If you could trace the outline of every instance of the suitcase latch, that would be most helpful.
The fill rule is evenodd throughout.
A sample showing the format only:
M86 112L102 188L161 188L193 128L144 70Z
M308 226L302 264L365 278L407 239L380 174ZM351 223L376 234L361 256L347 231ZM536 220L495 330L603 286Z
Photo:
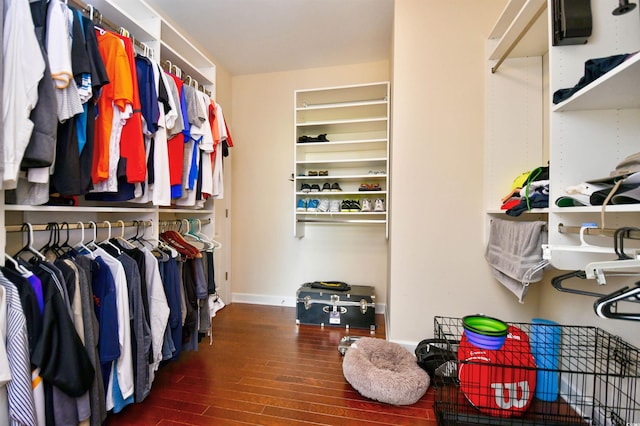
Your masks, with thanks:
M308 296L305 296L303 300L304 302L304 304L305 310L309 310L311 307L311 296L307 295Z
M362 314L364 314L366 313L368 308L368 304L366 299L361 299L360 302L360 309Z

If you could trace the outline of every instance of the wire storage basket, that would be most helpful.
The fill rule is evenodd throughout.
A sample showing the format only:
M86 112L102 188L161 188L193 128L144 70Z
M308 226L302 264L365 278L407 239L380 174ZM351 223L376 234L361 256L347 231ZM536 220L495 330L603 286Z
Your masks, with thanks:
M509 323L509 336L500 350L486 350L473 346L464 335L463 319L437 316L434 320L434 339L441 339L446 349L432 381L434 389L434 409L439 425L590 425L625 426L640 425L640 392L637 387L640 376L640 351L620 338L596 327L539 324L535 323Z

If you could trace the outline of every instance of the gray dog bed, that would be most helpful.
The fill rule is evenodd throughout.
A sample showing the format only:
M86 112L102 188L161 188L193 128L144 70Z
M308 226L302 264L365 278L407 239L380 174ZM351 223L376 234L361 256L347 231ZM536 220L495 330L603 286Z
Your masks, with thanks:
M430 384L430 379L427 373L419 367L413 354L398 344L377 338L363 337L351 345L344 356L343 365L343 373L345 378L361 395L378 401L396 405L410 405L418 401L426 392Z

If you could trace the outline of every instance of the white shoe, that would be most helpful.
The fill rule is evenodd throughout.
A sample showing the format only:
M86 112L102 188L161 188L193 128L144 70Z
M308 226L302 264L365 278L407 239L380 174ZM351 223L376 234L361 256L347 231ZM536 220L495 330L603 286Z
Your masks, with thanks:
M317 211L322 212L327 212L329 209L329 199L325 198L324 198L319 201L319 204L317 208Z
M362 200L361 212L370 212L372 211L372 207L371 200L366 198Z
M374 209L372 209L376 212L384 212L385 210L385 203L383 199L377 198L374 203Z
M332 199L330 202L329 212L340 212L340 205L341 201L337 199Z

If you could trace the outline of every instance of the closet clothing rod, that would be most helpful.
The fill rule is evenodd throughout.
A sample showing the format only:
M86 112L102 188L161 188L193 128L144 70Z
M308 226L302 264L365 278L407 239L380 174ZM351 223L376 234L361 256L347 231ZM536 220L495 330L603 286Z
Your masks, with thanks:
M136 222L124 222L124 227L148 227L152 226L152 221L138 221ZM22 224L20 225L9 225L5 226L6 232L14 232L29 231L24 229ZM33 231L49 231L51 230L46 228L50 225L47 224L32 224L31 227ZM81 229L80 224L76 222L68 223L70 230ZM109 222L112 229L118 228L122 227L122 222ZM96 228L107 228L110 226L103 222L95 222ZM85 230L92 228L93 224L83 222ZM56 222L54 222L60 224L62 223Z
M492 74L496 72L500 66L509 55L515 47L522 39L544 11L545 11L547 7L546 2L544 2L539 9L525 26L520 33L501 56L496 63L491 69Z
M171 220L161 220L159 221L159 225L163 225L178 224L182 223L185 220L189 220L193 221L195 219L173 219ZM211 223L211 219L209 218L205 218L207 219L197 219L199 220L201 224L207 224Z
M94 24L101 26L105 26L115 32L119 33L121 27L129 34L127 36L132 39L133 43L144 51L146 52L149 46L139 41L125 28L121 26L116 24L104 17L104 15L96 8L92 5L85 3L80 0L69 0L67 4L72 4L86 14L90 14L92 10L99 15L99 19L97 21L94 15L93 20Z
M597 236L595 235L613 237L617 229L611 228L584 228L584 235L588 235ZM580 234L581 226L567 226L561 223L558 226L558 232L565 233ZM636 239L640 239L640 231L629 231L627 235L625 232L625 238Z

